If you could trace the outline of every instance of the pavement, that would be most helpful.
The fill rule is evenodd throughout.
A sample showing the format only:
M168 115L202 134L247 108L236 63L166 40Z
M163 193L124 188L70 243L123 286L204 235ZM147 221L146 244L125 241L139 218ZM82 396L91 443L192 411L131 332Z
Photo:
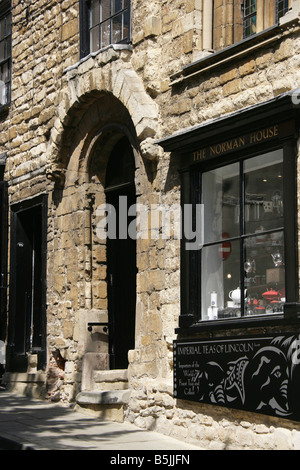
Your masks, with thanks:
M36 400L10 393L4 390L0 390L0 450L95 450L108 451L105 457L115 459L128 458L128 451L132 455L141 455L139 451L156 451L157 464L164 450L183 455L188 455L193 451L200 451L200 447L194 446L156 432L142 430L129 423L119 423L103 421L90 415L84 414L69 407L44 401ZM152 454L145 452L148 457L147 463L154 464ZM119 460L114 462L120 464L124 463ZM165 464L173 462L165 460ZM138 461L134 462L139 466Z

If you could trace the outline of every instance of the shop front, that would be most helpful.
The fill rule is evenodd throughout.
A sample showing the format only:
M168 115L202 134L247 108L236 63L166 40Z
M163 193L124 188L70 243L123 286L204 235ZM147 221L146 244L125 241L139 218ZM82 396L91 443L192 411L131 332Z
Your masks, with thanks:
M299 314L297 200L297 169L298 109L293 105L292 93L287 93L267 102L176 134L159 142L165 150L179 155L182 184L182 210L193 207L192 233L197 234L200 245L187 243L183 236L181 250L181 310L174 349L174 396L179 399L200 402L299 420L300 412L297 396L299 388ZM199 221L196 215L201 206L203 215Z

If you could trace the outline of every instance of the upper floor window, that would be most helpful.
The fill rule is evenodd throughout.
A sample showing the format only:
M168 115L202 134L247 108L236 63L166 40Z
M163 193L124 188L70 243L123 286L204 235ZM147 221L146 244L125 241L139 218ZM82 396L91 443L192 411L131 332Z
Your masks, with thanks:
M266 0L233 0L232 4L229 9L226 2L213 2L213 49L216 51L254 35L275 25L279 22L280 18L284 16L292 6L292 0L278 0L274 1Z
M130 40L130 0L81 0L81 57L112 44L128 43Z
M267 29L265 28L279 22L279 19L288 11L289 7L289 0L277 0L272 6L264 4L269 2L267 2L260 0L245 0L242 5L243 9L243 33L244 39L252 35L257 33L258 26L260 25L262 29ZM259 18L257 18L258 14L259 9Z
M3 7L0 2L0 107L7 105L10 100L11 64L11 21L10 2L4 1Z
M243 9L244 9L243 16L243 21L244 37L247 37L251 35L256 33L257 15L257 1L255 0L247 0L244 2Z
M289 7L289 0L279 0L275 3L277 3L277 11L276 13L277 17L277 21L288 11Z

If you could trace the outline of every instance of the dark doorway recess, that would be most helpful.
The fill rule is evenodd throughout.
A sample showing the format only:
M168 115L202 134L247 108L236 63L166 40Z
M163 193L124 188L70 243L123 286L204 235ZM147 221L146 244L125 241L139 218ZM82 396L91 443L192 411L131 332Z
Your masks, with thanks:
M114 207L116 224L116 238L107 238L107 270L108 292L109 338L110 369L123 369L128 367L128 351L134 348L135 336L136 292L136 239L128 235L128 226L135 223L135 215L128 216L128 209L136 203L136 197L134 181L134 173L135 169L133 151L127 138L122 138L115 146L109 159L106 176L106 203Z
M11 210L11 261L10 270L11 274L10 289L10 300L8 334L8 360L7 369L11 372L26 372L28 364L28 354L38 354L38 369L44 369L46 361L46 238L47 234L46 225L47 210L46 197L42 196L33 200L13 206Z
M7 203L8 199L7 192L8 182L0 181L0 341L5 343L6 339L7 319L7 228L8 230ZM4 364L0 363L0 381L2 375L4 371ZM2 168L0 164L0 174ZM1 173L0 178L1 180Z

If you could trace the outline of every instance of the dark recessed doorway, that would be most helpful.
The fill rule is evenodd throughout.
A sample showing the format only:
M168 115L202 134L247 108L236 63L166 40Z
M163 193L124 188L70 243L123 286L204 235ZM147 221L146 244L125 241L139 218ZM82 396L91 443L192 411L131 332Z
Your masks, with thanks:
M27 203L21 204L13 207L11 213L11 243L10 250L11 256L10 271L11 275L10 282L10 299L8 341L8 370L12 372L24 372L28 369L28 354L38 354L38 369L44 369L46 359L46 231L46 199L42 197Z
M115 146L109 158L106 175L106 202L114 208L116 225L115 238L107 238L107 270L108 292L109 339L110 369L123 369L128 367L128 351L134 348L135 336L136 292L136 238L128 235L128 226L135 223L135 215L128 216L128 211L136 202L136 197L134 180L135 168L133 151L127 138L122 138Z

